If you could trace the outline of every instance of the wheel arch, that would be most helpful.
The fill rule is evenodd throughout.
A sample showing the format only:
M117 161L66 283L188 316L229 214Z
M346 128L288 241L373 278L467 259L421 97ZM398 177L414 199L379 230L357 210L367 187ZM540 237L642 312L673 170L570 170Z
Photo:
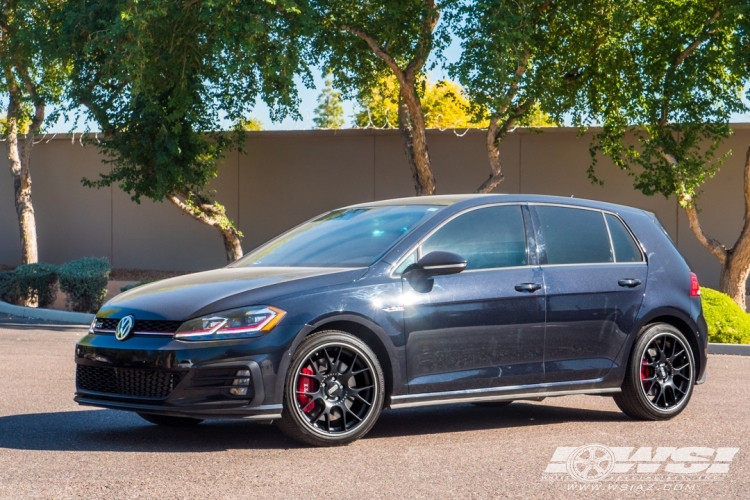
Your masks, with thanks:
M629 360L638 335L645 328L652 324L661 323L669 324L681 332L687 339L693 354L696 365L696 381L705 368L705 362L699 342L697 331L697 326L693 320L686 314L678 310L671 308L660 308L652 311L646 316L643 317L634 330L638 333L632 337L627 353L627 360Z
M390 397L395 393L400 393L400 366L397 359L387 346L393 344L388 335L380 326L368 319L356 314L337 314L320 318L310 323L301 331L290 347L289 356L285 356L286 360L283 379L286 380L286 370L288 370L288 362L302 341L307 337L317 332L328 330L339 330L350 334L361 340L372 349L381 365L385 382L385 400L384 407L388 407L390 403ZM283 390L283 382L280 390Z

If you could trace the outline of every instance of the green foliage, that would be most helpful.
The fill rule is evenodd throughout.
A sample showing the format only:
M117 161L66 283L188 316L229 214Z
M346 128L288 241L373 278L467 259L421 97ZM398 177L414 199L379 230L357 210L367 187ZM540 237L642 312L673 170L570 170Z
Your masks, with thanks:
M710 342L738 344L750 344L750 315L739 307L728 295L706 287L701 287L701 297L703 308L703 315L707 322Z
M14 271L0 271L0 301L12 304L16 304L18 301L18 288Z
M439 81L433 84L427 78L422 78L418 90L425 117L426 128L466 128L487 127L487 120L476 122L474 117L469 113L470 104L462 88L455 82L447 80ZM376 87L360 90L357 99L360 109L355 116L355 125L361 127L374 126L380 128L398 128L399 85L395 77L389 76L380 79Z
M72 311L94 313L100 308L107 293L107 287L110 271L110 266L108 260L104 258L84 258L61 265L59 271L60 289L68 295L68 306Z
M476 120L482 120L493 117L499 121L501 137L513 125L548 126L562 122L567 112L575 103L576 91L588 82L588 69L597 44L603 41L614 3L610 0L595 0L588 2L573 0L467 0L460 2L448 13L462 42L463 51L460 59L449 67L449 71L464 87Z
M58 267L47 263L34 263L18 266L15 270L15 276L18 288L19 299L26 301L36 301L39 307L47 307L53 304L57 296Z
M59 41L60 49L70 56L73 69L69 93L72 110L83 104L87 113L102 129L97 146L109 159L111 170L94 180L84 180L91 187L118 185L137 202L144 196L157 202L174 193L203 193L209 181L217 176L217 163L231 147L240 146L243 138L241 122L251 111L258 96L268 103L273 119L280 119L290 112L295 113L298 101L294 80L295 75L309 76L301 60L300 12L293 0L258 1L244 0L213 0L197 2L175 2L171 0L91 0L84 2L68 2L62 18L64 36ZM220 132L222 118L237 124L234 135Z
M741 100L750 52L750 45L738 35L737 28L750 16L750 5L747 1L657 0L645 3L638 0L624 0L613 7L614 14L608 29L607 42L598 47L596 55L587 69L591 83L580 91L573 117L575 124L602 124L603 130L596 134L591 150L593 162L588 174L594 182L599 182L594 170L598 154L603 153L633 177L635 188L647 195L661 194L667 197L674 194L684 206L692 204L704 182L715 174L726 155L716 157L717 148L731 133L728 121L732 113L744 111L745 107Z
M133 283L131 284L125 285L120 288L120 292L125 292L134 288L153 282L153 280L144 280L146 281L141 281L137 283Z
M53 0L42 2L34 0L4 0L0 5L0 101L7 104L11 86L16 86L20 95L19 133L27 133L33 114L33 103L43 102L49 105L59 103L62 97L69 69L68 65L53 50L59 36L59 24L52 20L64 4L64 0ZM35 93L35 97L29 94L27 84L31 84ZM1 129L4 136L6 131L4 124ZM7 116L3 116L2 123L6 122Z
M315 116L313 119L316 128L323 129L340 129L344 124L344 111L340 101L342 101L341 92L334 90L331 83L331 81L328 77L325 81L325 87L317 99L318 105L315 110Z
M440 10L452 4L454 0L438 2L421 0L363 0L355 2L348 0L308 0L310 10L307 17L313 25L310 48L313 56L323 67L324 71L332 75L334 86L342 91L346 97L356 97L361 89L376 88L380 80L392 73L384 61L376 56L366 42L346 28L364 32L379 44L403 70L416 55L419 59L435 50L439 51L451 43L448 23L441 23L435 32L425 33L424 28L425 20L439 14Z

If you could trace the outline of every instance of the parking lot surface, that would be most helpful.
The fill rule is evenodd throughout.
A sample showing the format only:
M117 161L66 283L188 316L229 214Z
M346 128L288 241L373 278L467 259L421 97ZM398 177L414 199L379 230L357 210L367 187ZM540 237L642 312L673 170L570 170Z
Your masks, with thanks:
M207 422L195 428L170 429L153 426L131 413L80 407L73 402L74 384L73 344L86 332L83 328L22 323L0 319L0 498L260 498L264 499L467 498L750 498L750 357L711 355L707 383L697 387L689 407L675 420L664 422L636 422L620 413L611 398L591 396L552 398L539 402L517 402L503 409L460 405L384 412L370 435L346 447L330 449L306 448L287 438L273 426L247 422ZM564 471L574 456L588 458L572 449L592 444L614 452L619 471L600 461L606 475L595 481L583 481Z

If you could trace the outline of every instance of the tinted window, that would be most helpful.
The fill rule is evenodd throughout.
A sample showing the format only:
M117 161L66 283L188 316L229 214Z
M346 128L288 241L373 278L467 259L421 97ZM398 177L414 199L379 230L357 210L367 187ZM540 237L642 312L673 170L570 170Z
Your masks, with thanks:
M311 267L362 267L371 265L376 261L400 239L414 227L434 214L442 207L423 205L354 208L334 210L300 226L258 248L234 263L231 267L268 266Z
M520 206L510 205L484 208L470 211L453 219L439 229L422 244L422 256L434 251L446 251L456 253L467 259L467 269L480 269L497 268L527 265L526 239L523 219Z
M617 262L642 262L642 255L636 243L631 235L619 218L610 214L605 214L610 233L615 254L615 258Z
M604 263L613 261L609 238L602 213L597 211L541 205L535 207L541 223L541 229L546 249L548 264Z

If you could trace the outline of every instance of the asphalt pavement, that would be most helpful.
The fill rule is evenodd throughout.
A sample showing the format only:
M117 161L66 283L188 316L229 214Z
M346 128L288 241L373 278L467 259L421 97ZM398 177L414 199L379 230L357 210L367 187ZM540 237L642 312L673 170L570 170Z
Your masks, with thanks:
M84 328L0 319L0 498L119 498L358 499L381 498L679 498L750 499L750 357L710 355L707 383L697 388L687 409L675 420L664 422L636 422L621 414L610 397L587 396L549 398L541 402L517 402L503 409L463 405L385 411L368 437L345 447L330 449L307 448L292 441L272 426L249 422L208 421L195 428L171 429L154 426L127 412L80 407L74 403L74 343L86 333ZM608 463L597 457L601 478L587 481L569 470L598 451L616 457ZM598 444L594 452L580 446Z

